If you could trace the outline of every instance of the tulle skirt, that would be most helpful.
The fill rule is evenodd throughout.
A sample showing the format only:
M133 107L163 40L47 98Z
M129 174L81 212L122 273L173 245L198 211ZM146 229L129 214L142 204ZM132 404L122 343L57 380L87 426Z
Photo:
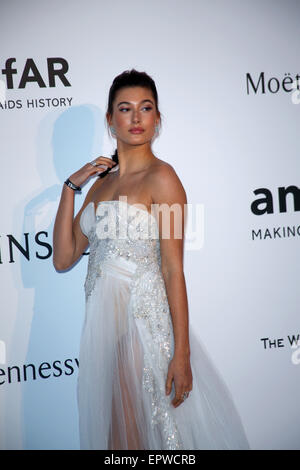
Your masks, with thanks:
M101 266L101 276L97 278L92 294L87 298L85 318L81 337L77 391L79 417L80 449L129 450L160 450L181 449L185 450L206 449L233 449L246 450L250 448L243 426L229 390L213 364L205 348L190 326L190 360L193 377L193 388L186 400L175 409L171 402L175 396L174 381L171 394L165 396L165 385L167 377L167 368L159 367L160 355L153 352L151 337L142 318L134 318L132 311L132 297L131 284L136 267L133 263L122 258L115 260L105 260Z

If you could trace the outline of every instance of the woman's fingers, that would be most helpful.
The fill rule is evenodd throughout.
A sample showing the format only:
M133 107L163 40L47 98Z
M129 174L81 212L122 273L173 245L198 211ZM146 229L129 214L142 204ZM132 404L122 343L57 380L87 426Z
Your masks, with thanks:
M115 166L116 162L115 162L110 158L101 156L96 158L91 162L89 162L89 165L93 167L91 170L92 172L91 174L100 172L99 171L100 168L101 172L106 171L108 167L111 168ZM93 164L94 162L94 166Z
M112 158L100 156L93 160L93 162L95 162L97 164L101 163L108 164L112 166L116 163L112 160Z
M176 391L175 397L172 402L173 406L176 407L180 405L184 400L182 398L183 391L180 392Z
M96 173L100 173L106 170L108 167L111 168L115 166L115 162L111 158L100 156L95 159L91 162L87 163L79 170L71 175L69 179L75 184L79 186L85 182L89 177ZM96 165L91 164L92 162Z
M168 371L166 383L166 394L169 395L171 391L172 387L172 383L173 377L171 372L170 369Z

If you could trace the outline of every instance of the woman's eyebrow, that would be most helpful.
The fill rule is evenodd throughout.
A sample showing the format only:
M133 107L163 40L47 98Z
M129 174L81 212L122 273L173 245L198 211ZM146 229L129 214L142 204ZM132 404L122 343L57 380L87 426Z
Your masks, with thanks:
M155 104L151 101L153 100L147 99L143 100L142 99L141 103L147 102L148 101L152 103L153 104ZM130 104L129 102L123 101L121 102L119 102L117 106L121 105L122 104Z

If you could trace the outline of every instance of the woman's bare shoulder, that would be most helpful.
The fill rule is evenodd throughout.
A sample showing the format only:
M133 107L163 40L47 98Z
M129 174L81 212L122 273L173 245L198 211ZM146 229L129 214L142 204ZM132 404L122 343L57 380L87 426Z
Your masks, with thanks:
M171 177L176 175L176 172L173 166L169 163L161 159L156 158L155 162L152 166L149 173L150 179L156 178L161 178L165 177L169 175Z
M157 183L161 183L163 182L172 184L172 180L173 181L178 183L180 180L173 166L169 163L160 159L157 159L151 170L151 172L150 176L153 181L154 179Z
M153 166L153 169L157 169L161 167L168 167L173 168L171 164L163 160L158 158L159 157L156 157L155 162Z
M177 199L181 201L186 200L186 194L183 186L180 179L177 174L173 166L169 163L159 159L158 160L152 169L149 180L152 196L152 200L155 201L166 199L167 200Z

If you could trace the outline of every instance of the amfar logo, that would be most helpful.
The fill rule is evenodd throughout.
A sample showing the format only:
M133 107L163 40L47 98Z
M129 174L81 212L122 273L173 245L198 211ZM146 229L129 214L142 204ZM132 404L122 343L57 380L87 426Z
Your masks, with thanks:
M17 86L14 82L14 75L18 74L17 68L12 65L16 62L16 58L10 58L6 60L5 68L1 70L2 74L6 77L6 89L12 89L17 88L21 89L26 87L27 83L35 81L40 88L46 88L47 86L45 81L37 66L32 58L27 59L23 69L21 71L21 77ZM63 58L59 58L47 58L47 79L49 87L56 87L56 79L57 77L64 86L72 86L66 76L69 68L68 62Z
M270 214L274 214L274 200L272 192L266 188L258 188L253 191L255 195L262 195L262 197L253 201L251 205L251 210L253 214L257 215ZM284 187L278 187L278 208L280 213L287 212L287 195L290 194L293 196L293 203L294 211L300 211L300 190L297 186L291 185L286 188Z
M290 238L300 236L300 225L282 226L252 229L252 240L258 239L259 240L273 239ZM259 216L267 214L274 214L274 197L271 191L267 188L258 188L253 191L255 195L262 196L255 200L251 204L251 211L254 215ZM292 197L290 204L294 212L300 211L300 190L296 185L291 185L287 187L279 187L277 199L278 203L278 209L279 213L288 213L287 204L287 196L289 193Z
M8 58L5 63L5 68L0 69L3 79L0 79L0 110L16 110L24 108L30 109L45 108L70 107L72 104L73 97L59 96L55 97L51 96L41 97L24 97L24 95L20 98L6 96L9 90L16 90L25 89L26 85L31 82L33 87L42 89L47 88L57 88L59 84L69 88L72 85L66 75L69 69L69 65L66 59L59 57L47 58L47 71L43 76L35 62L32 58L28 58L20 70L16 65L16 58Z

